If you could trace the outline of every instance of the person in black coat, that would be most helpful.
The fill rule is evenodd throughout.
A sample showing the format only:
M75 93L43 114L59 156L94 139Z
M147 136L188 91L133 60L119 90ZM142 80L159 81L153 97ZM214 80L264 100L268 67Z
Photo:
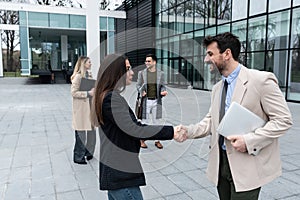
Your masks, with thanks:
M133 75L129 61L125 56L114 54L107 55L101 64L95 86L95 94L93 98L91 117L93 125L99 127L100 141L100 172L99 176L100 186L100 190L108 190L108 200L125 200L129 199L142 200L143 197L139 187L146 184L145 178L141 164L139 160L140 143L140 139L147 140L169 140L174 139L180 142L186 139L186 135L178 131L179 127L155 125L148 125L140 123L126 101L121 95L127 85L131 84Z

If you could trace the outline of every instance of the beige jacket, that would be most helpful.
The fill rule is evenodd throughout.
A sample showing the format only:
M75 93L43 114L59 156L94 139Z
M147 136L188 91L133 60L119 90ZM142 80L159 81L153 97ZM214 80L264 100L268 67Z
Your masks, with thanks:
M280 158L278 138L284 134L292 126L292 117L282 93L278 86L276 77L271 73L248 69L243 66L238 76L236 84L231 101L237 102L267 121L264 127L258 129L245 135L244 136L248 152L244 153L239 152L234 149L228 140L225 140L228 158L232 174L233 179L237 192L251 190L259 187L271 181L275 178L281 175L281 162ZM222 80L213 87L211 99L211 106L208 113L204 119L197 124L193 125L187 126L188 130L189 138L197 138L211 135L210 142L210 149L207 173L208 178L217 186L219 169L219 149L218 140L219 136L216 132L219 122L220 95L222 87Z
M72 105L72 128L75 130L92 130L92 127L90 119L90 102L86 91L79 91L80 84L81 80L81 76L80 74L76 74L76 75L72 81L71 90L71 94L73 98ZM92 78L91 73L89 73L89 78Z

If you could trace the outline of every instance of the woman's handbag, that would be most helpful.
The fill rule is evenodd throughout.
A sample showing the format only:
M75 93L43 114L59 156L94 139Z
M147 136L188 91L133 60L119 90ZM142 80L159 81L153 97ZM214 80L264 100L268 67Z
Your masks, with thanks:
M135 112L136 116L138 119L142 119L142 109L143 111L142 103L143 97L140 96L140 94L139 92L136 100Z

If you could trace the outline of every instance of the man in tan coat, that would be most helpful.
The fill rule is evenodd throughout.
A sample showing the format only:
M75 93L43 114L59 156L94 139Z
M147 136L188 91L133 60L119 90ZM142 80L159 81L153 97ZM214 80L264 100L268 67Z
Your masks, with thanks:
M219 196L221 200L253 200L258 199L261 186L271 181L281 175L281 165L278 138L284 134L292 126L292 118L286 102L278 85L277 80L273 73L259 71L247 68L238 62L241 44L237 37L230 33L223 33L213 37L209 36L205 38L203 43L206 48L206 53L205 62L216 65L222 76L222 80L217 83L212 89L211 102L211 106L206 116L197 124L181 127L187 131L188 138L198 138L210 135L210 149L207 173L208 178L217 186ZM219 135L216 130L222 117L222 106L225 113L232 102L236 102L254 113L266 121L266 124L262 127L243 135L232 135L226 138ZM222 98L224 101L223 106L221 105ZM222 90L224 94L224 99L222 96Z

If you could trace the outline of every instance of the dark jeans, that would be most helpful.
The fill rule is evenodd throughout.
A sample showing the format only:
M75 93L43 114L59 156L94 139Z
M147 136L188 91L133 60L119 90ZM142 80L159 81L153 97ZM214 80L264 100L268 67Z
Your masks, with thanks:
M108 190L108 199L111 200L143 200L143 197L139 187L128 187L130 188L125 188L114 190Z
M85 156L92 156L94 153L96 141L96 131L94 130L92 131L75 131L75 144L73 152L74 152L74 158L73 156L74 161L79 161L77 162L85 161Z
M236 192L234 184L231 173L230 167L229 165L227 156L226 151L222 150L220 150L220 159L219 176L219 180L217 188L220 199L221 200L258 200L259 194L261 188L260 187L256 189L248 191L238 192Z

